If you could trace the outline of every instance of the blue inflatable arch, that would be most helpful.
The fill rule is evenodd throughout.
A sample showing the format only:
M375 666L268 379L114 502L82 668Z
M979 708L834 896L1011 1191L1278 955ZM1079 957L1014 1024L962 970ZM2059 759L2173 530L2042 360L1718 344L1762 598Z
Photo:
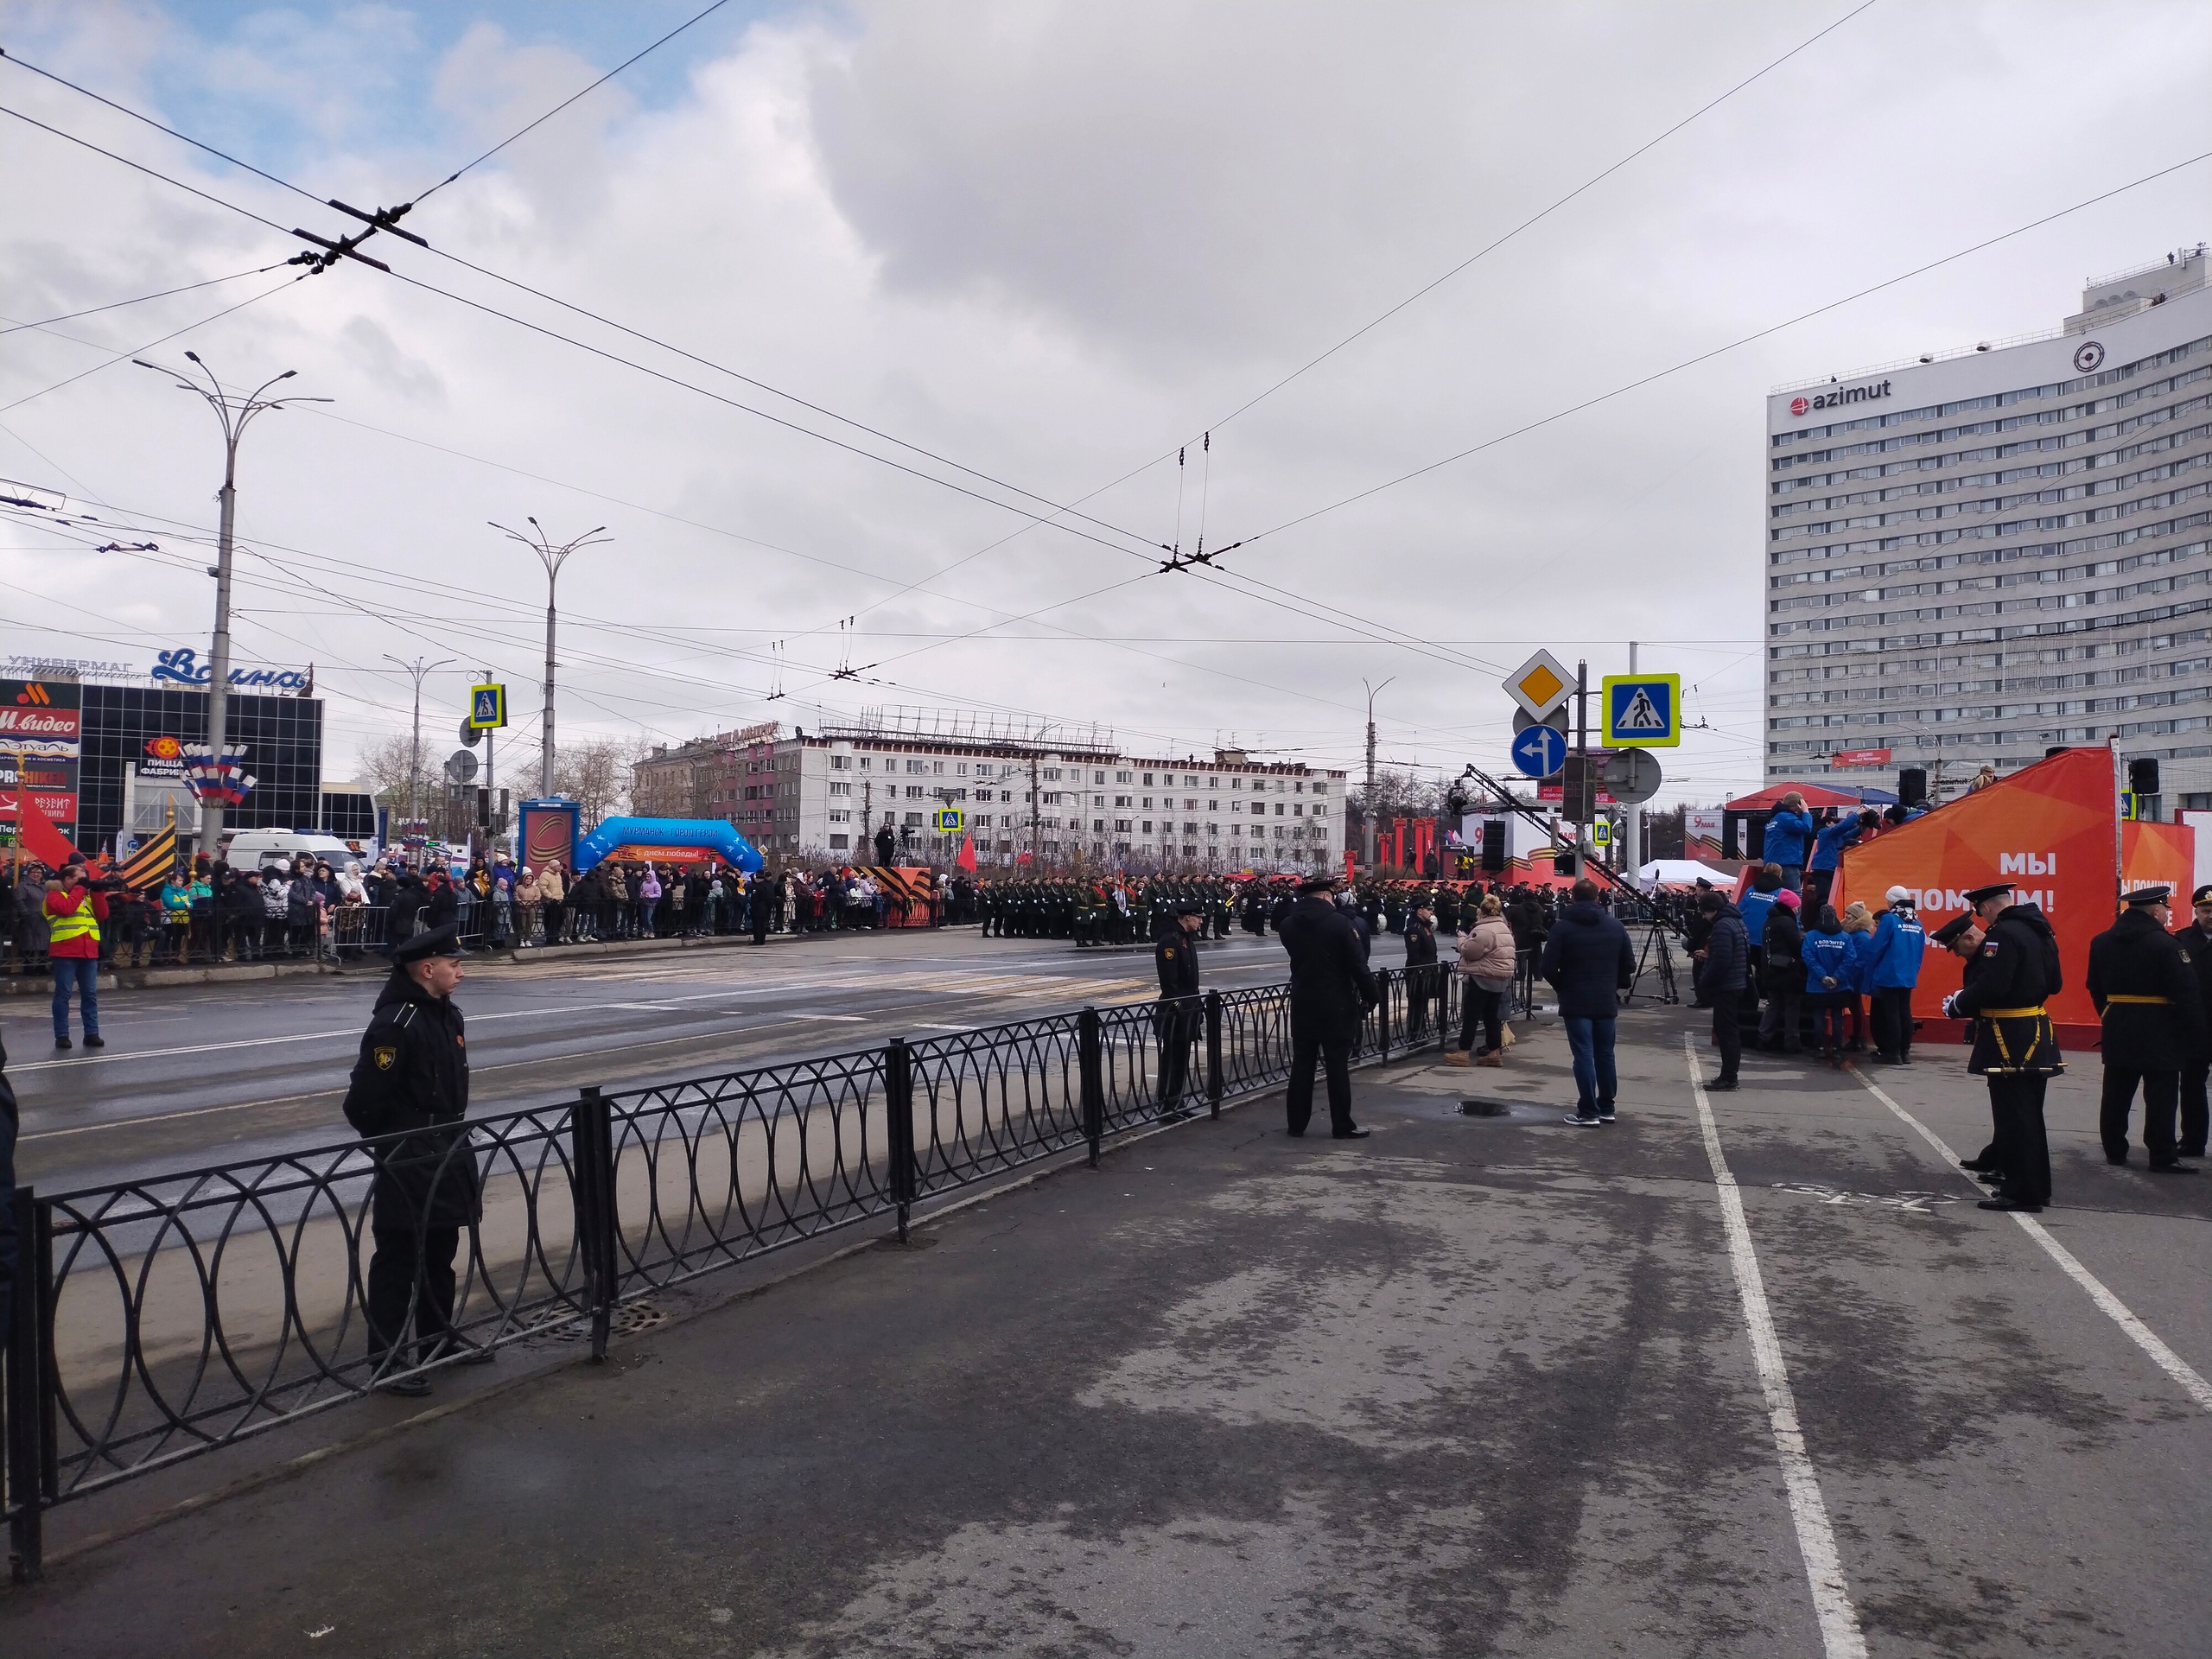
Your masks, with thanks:
M575 872L580 875L623 847L635 847L658 861L680 857L683 852L712 851L736 868L748 874L760 872L765 861L760 853L727 821L709 819L616 817L604 820L578 842L575 849Z

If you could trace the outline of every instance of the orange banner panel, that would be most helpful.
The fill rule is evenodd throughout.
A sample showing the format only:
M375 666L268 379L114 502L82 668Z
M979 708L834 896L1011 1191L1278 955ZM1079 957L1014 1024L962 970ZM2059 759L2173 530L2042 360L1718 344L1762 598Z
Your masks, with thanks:
M2056 1024L2094 1030L2098 1020L2083 985L2089 941L2115 919L2124 828L2130 885L2167 880L2185 890L2193 865L2193 832L2182 825L2120 823L2114 765L2108 749L2068 750L1846 851L1833 901L1840 907L1855 898L1878 913L1890 886L1914 890L1921 918L1929 933L1967 909L1964 892L2003 879L2018 883L2016 899L2039 905L2059 939L2064 988L2048 1005ZM1912 1001L1916 1018L1940 1020L1942 998L1960 987L1963 964L1955 955L1930 947Z

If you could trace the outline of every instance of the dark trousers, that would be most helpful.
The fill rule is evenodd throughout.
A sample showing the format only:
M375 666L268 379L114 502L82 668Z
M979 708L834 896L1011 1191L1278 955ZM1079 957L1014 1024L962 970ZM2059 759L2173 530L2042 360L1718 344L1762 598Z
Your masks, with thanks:
M1742 1032L1733 992L1724 990L1718 993L1719 1001L1713 1011L1712 1030L1714 1044L1719 1050L1721 1063L1718 1081L1734 1082L1738 1079L1742 1048Z
M1835 878L1835 869L1809 871L1806 874L1802 897L1805 928L1809 931L1817 920L1821 906L1827 903Z
M2018 1202L2044 1205L2051 1200L2051 1179L2044 1120L2044 1098L2048 1078L2039 1074L1992 1074L1986 1077L1995 1126L2003 1194Z
M1872 1023L1876 1052L1897 1059L1909 1058L1913 1032L1913 1022L1910 1005L1912 991L1909 987L1879 987L1872 991Z
M1287 1090L1287 1124L1292 1135L1303 1135L1312 1118L1315 1067L1318 1061L1325 1067L1332 1133L1341 1136L1354 1128L1351 1109L1350 1058L1355 1039L1350 1037L1324 1039L1293 1031L1292 1061Z
M1796 990L1778 990L1769 995L1759 1024L1758 1038L1762 1048L1792 1052L1802 1052L1801 1034L1802 994Z
M2177 1159L2176 1116L2182 1075L2177 1071L2145 1071L2107 1065L2104 1067L2100 1117L2101 1137L2107 1159L2113 1162L2124 1161L2127 1153L2130 1110L2139 1080L2144 1099L2143 1137L2152 1165L2171 1164Z
M1164 1113L1179 1107L1188 1086L1192 1046L1196 1032L1196 1011L1185 1006L1162 1003L1155 1009L1154 1027L1160 1047L1155 1096L1156 1108Z
M1417 1043L1426 1039L1430 1030L1431 1003L1440 1001L1440 978L1435 968L1423 967L1408 970L1405 976L1407 1021L1404 1037L1408 1043Z
M456 1227L427 1228L374 1228L374 1251L368 1273L367 1305L370 1357L376 1363L392 1351L399 1366L408 1363L402 1341L412 1301L416 1357L426 1360L448 1328L454 1303L456 1280L454 1265L461 1232Z
M2212 1064L2193 1063L2183 1072L2180 1106L2180 1128L2177 1151L2180 1156L2204 1157L2208 1145L2208 1077L2212 1075Z
M1484 1027L1484 1040L1479 1053L1495 1052L1503 1046L1501 1013L1503 993L1483 989L1471 977L1464 985L1459 1046L1464 1051L1473 1051L1473 1036L1478 1020Z

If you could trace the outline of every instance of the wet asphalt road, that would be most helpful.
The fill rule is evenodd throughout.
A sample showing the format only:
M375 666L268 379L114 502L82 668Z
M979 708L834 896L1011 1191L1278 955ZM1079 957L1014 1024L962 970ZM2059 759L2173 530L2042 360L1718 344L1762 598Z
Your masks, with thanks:
M0 1636L56 1659L88 1656L1541 1656L2201 1659L2212 1606L2199 1560L2212 1515L2212 1310L2203 1292L2212 1184L2107 1168L2095 1145L2094 1058L2051 1091L2057 1203L2032 1230L1974 1207L1979 1191L1936 1146L1978 1147L1987 1109L1950 1048L1872 1079L1753 1056L1740 1093L1698 1098L1703 1016L1673 1008L1624 1017L1621 1122L1599 1131L1565 1127L1566 1047L1555 1026L1531 1027L1504 1071L1470 1075L1421 1062L1355 1075L1368 1141L1287 1141L1273 1097L1176 1128L925 1225L918 1247L866 1249L768 1290L623 1340L606 1367L569 1367L60 1567L45 1589L0 1597ZM1471 1089L1506 1103L1503 1116L1470 1120L1452 1109ZM416 1409L382 1400L358 1408L355 1432Z
M652 956L569 957L477 968L457 996L467 1014L475 1113L559 1099L587 1082L611 1091L943 1033L1148 996L1157 983L1147 950L1077 951L1063 942L982 939L970 928L934 933L862 933ZM50 1192L346 1139L339 1103L382 976L365 974L111 993L102 1000L104 1052L55 1053L46 1000L25 995L0 1005L13 1082L23 1112L18 1178ZM1241 935L1207 944L1200 957L1208 986L1270 983L1286 974L1280 944ZM1378 943L1377 965L1395 961L1402 947Z

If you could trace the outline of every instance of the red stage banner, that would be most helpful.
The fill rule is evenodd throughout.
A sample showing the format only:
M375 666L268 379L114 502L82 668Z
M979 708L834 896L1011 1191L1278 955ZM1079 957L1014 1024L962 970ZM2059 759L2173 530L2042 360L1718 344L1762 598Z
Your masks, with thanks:
M2013 774L1846 851L1831 901L1840 909L1854 898L1878 914L1891 885L1913 890L1921 921L1930 933L1967 909L1964 893L1999 880L2017 881L2016 899L2039 905L2059 939L2064 988L2047 1004L2063 1046L2094 1041L2099 1021L2084 986L2089 940L2113 923L2124 873L2126 887L2170 882L2183 898L2176 908L2184 914L2194 858L2194 831L2180 824L2120 823L2118 787L2111 752L2102 747L2069 750ZM1961 959L1930 945L1912 1001L1916 1019L1940 1021L1942 999L1961 984Z

